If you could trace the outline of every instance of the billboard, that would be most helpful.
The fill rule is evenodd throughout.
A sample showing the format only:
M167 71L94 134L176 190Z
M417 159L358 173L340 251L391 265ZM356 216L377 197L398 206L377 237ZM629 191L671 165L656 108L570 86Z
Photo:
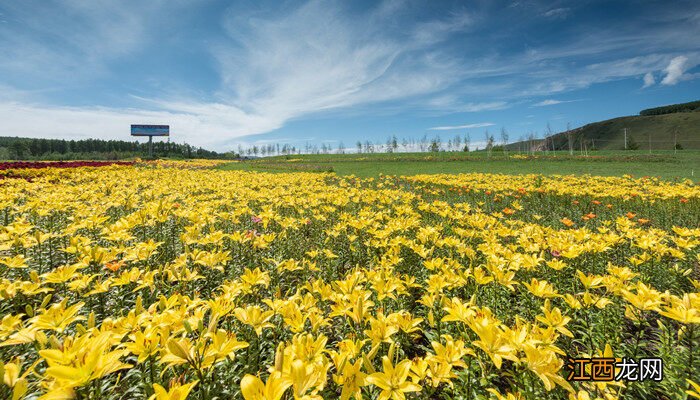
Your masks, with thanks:
M169 136L169 125L131 125L131 136Z

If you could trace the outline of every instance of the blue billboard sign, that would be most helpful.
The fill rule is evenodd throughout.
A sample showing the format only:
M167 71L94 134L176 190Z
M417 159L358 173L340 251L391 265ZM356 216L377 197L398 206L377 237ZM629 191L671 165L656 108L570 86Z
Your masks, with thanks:
M131 125L131 136L169 136L169 125Z

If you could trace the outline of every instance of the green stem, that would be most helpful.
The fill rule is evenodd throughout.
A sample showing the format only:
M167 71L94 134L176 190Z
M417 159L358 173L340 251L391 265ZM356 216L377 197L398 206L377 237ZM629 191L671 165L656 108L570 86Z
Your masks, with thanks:
M154 370L155 368L155 364L153 355L151 355L149 356L150 368L150 375L151 385L152 387L155 383L155 374Z
M694 349L694 327L692 323L688 325L688 331L687 335L689 352L688 362L686 368L686 377L689 382L693 377ZM690 383L688 383L688 390L692 389Z

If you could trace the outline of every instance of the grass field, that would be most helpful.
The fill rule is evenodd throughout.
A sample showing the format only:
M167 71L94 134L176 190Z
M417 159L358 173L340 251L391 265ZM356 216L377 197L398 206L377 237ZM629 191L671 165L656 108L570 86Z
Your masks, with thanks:
M564 174L588 174L598 176L653 176L665 179L685 179L700 180L700 151L680 151L674 155L673 151L656 151L651 154L645 151L599 151L589 152L589 156L569 156L567 152L561 152L529 156L512 153L494 153L489 159L485 152L460 153L456 152L424 153L296 155L270 157L221 165L221 169L278 172L310 171L327 172L331 171L341 175L354 175L360 177L375 177L381 175L405 175L451 173L471 173L529 174L534 173L547 175Z

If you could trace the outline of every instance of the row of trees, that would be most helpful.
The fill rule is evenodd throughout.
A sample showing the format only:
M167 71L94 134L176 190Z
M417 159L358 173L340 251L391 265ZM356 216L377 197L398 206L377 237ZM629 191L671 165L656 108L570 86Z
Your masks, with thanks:
M353 147L348 147L341 141L335 147L328 143L323 143L319 145L306 143L303 148L289 145L269 144L245 148L239 145L238 151L241 155L256 156L265 156L299 154L343 154L347 153L364 154L374 153L459 151L464 152L484 150L489 157L494 153L502 152L507 155L508 151L531 154L538 152L548 154L552 152L566 150L572 155L579 151L583 154L596 149L596 140L586 138L582 128L572 129L568 123L565 132L555 132L548 123L544 133L532 131L520 136L516 142L510 142L510 134L505 128L501 128L498 136L486 130L478 140L472 141L470 133L459 134L449 137L446 141L439 135L430 137L426 134L419 139L411 138L399 138L395 135L390 136L383 142L376 142L369 140L357 141Z
M135 141L88 139L80 140L44 139L9 137L0 137L0 159L14 159L19 160L42 159L119 159L148 155L148 143L142 143ZM238 158L237 154L233 152L225 153L219 153L184 143L154 142L153 147L154 155L158 157L189 158Z
M256 145L245 148L241 145L238 146L238 154L252 156L265 156L299 154L344 154L348 152L361 153L391 153L401 151L405 152L446 151L469 151L470 142L469 133L463 136L457 135L444 143L438 135L429 139L427 135L418 140L411 138L404 138L400 141L395 135L388 138L386 143L374 142L369 140L357 142L354 148L349 148L341 141L335 147L329 143L313 144L307 143L302 148L287 144L274 144Z
M439 135L429 138L427 134L418 140L414 138L402 138L400 142L396 135L388 137L385 143L374 143L368 140L364 142L357 141L355 147L356 153L365 153L384 152L388 153L399 152L414 152L418 151L422 152L431 151L429 152L450 151L469 151L471 143L470 135L467 133L462 136L458 134L444 142Z
M255 145L245 148L239 144L238 147L238 153L242 156L263 156L282 155L301 154L302 152L301 148L287 144L280 145L278 142L277 144ZM305 153L311 154L316 152L311 152L307 142L307 150Z
M467 151L485 149L489 151L504 149L508 142L509 134L505 129L501 129L499 143L494 135L484 131L484 139L473 144L469 133L455 135L445 141L438 135L430 137L426 134L421 139L409 138L400 139L395 135L388 137L385 142L376 142L369 140L357 141L354 147L347 147L341 140L336 147L326 142L319 145L307 143L302 147L298 147L287 144L274 144L256 145L245 148L241 145L238 146L238 154L252 156L265 156L299 154L312 154L379 153L412 152Z
M700 111L700 101L695 101L693 102L683 103L653 108L642 110L639 114L643 116L658 115L676 113L683 112L687 112Z

